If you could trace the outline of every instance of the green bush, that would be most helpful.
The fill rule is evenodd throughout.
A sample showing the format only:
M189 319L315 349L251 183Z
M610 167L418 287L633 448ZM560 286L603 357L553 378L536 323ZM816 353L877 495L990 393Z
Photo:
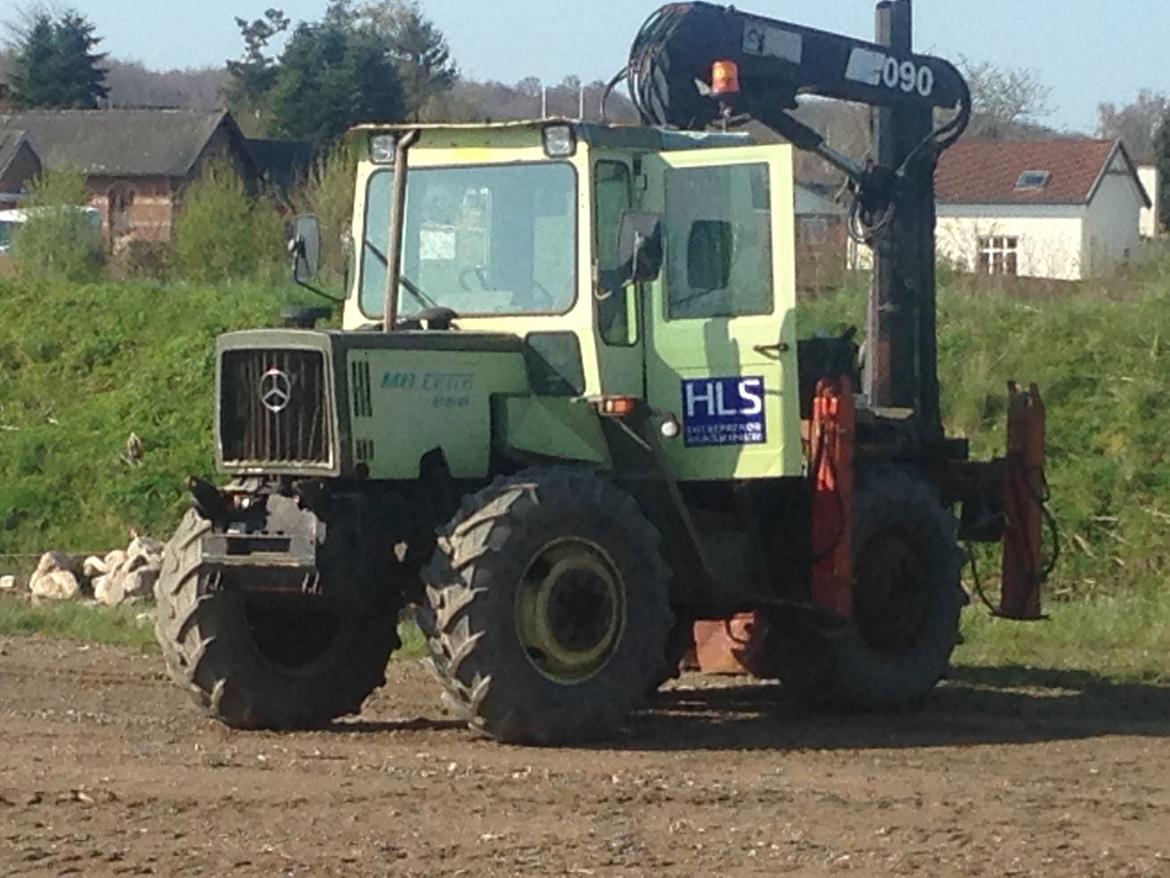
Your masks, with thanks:
M180 209L174 230L174 253L176 266L181 276L194 283L217 283L229 280L259 277L284 261L285 236L284 223L268 198L251 196L238 172L227 165L214 163L207 166L200 177L183 192Z
M28 219L13 232L12 253L18 273L27 276L44 275L72 281L94 280L100 273L103 263L104 251L100 222L95 222L94 213L83 210L87 197L85 177L80 172L54 171L44 173L33 182L29 196Z

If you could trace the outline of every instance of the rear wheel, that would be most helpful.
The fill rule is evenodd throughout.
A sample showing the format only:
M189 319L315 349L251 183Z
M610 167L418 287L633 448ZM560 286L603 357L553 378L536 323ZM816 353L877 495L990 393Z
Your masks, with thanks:
M320 726L338 717L358 713L369 694L384 683L388 658L398 645L396 607L387 606L381 614L364 613L341 604L305 596L255 595L223 591L200 595L200 580L205 572L199 556L199 541L212 527L195 513L190 511L165 549L162 572L156 584L156 632L170 675L213 718L237 728L295 729Z
M659 551L660 537L629 496L591 473L579 470L542 469L502 479L470 498L442 535L427 575L430 607L418 620L428 637L433 665L449 696L473 727L497 739L520 743L551 744L589 740L611 734L659 675L672 619L668 604L669 573Z
M960 581L962 554L956 542L954 520L928 484L903 470L887 468L871 473L855 497L853 617L842 630L827 632L810 627L779 624L773 643L782 681L803 700L815 705L858 710L899 710L918 704L946 673L958 636L960 612L965 600Z

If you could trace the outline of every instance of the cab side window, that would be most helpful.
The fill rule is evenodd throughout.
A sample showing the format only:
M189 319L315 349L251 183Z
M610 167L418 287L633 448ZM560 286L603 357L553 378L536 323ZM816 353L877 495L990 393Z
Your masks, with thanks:
M668 319L700 319L769 314L774 301L769 192L769 169L765 163L716 167L673 168L666 175L665 269Z
M594 291L600 335L606 344L617 346L633 345L637 338L636 315L636 298L632 286L622 285L616 270L619 266L619 227L623 213L631 207L631 183L629 169L625 164L613 161L598 161L595 167L594 205L595 209L595 244L599 269L597 286Z

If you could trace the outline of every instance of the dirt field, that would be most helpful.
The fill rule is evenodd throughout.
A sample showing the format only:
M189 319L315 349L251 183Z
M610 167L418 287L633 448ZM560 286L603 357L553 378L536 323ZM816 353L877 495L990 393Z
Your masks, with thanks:
M363 719L323 732L289 735L234 733L208 722L163 679L159 660L112 649L34 639L0 639L0 874L315 875L681 875L724 874L993 875L1170 875L1170 689L1113 687L1082 674L1034 672L1026 689L1011 689L1005 672L959 669L923 714L894 718L816 717L785 701L774 688L688 678L634 720L623 738L602 749L521 750L474 739L446 717L428 672L412 662L393 665L390 685L372 700Z

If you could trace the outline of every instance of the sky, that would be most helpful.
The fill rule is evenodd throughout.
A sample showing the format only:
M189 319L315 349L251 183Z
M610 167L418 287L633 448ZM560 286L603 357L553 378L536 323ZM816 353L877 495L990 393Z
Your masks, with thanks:
M915 0L917 51L955 59L959 56L1004 67L1033 69L1052 90L1050 126L1092 133L1096 126L1096 108L1099 102L1129 103L1143 87L1170 93L1170 64L1166 61L1170 22L1170 2L1157 0ZM629 46L642 22L662 0L423 0L423 11L444 31L464 75L512 83L531 75L553 84L572 74L586 80L607 79L623 66ZM327 0L61 0L52 6L72 5L91 19L105 39L103 48L120 59L140 61L155 70L220 64L243 51L234 17L257 18L270 6L281 8L295 21L319 19ZM873 36L874 0L738 0L738 9L864 38ZM0 21L13 21L24 0L0 0Z

